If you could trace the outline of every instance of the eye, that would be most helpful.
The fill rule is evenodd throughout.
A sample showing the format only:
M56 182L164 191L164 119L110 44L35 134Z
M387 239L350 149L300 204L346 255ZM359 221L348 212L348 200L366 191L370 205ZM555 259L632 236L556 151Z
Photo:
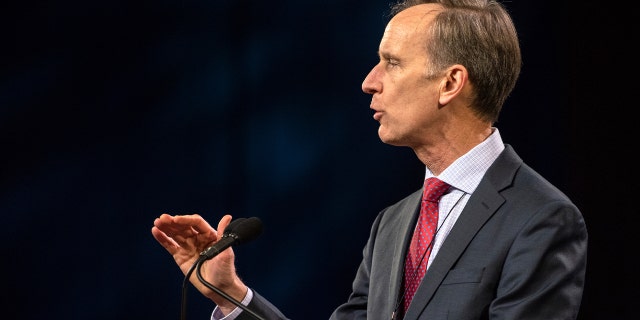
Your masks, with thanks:
M398 67L400 63L399 60L392 58L391 58L386 59L386 60L388 67L393 68Z
M384 66L387 69L393 69L397 67L400 67L400 60L396 57L388 53L380 53L379 56L380 60L380 64Z

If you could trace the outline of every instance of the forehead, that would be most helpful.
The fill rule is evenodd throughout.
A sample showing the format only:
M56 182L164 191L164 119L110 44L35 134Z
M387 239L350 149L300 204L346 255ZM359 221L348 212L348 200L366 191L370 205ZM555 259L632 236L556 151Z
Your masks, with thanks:
M423 4L410 7L400 12L395 16L391 20L386 27L381 44L381 50L386 47L389 51L393 48L399 49L404 45L413 47L418 43L423 43L426 38L428 28L431 24L436 14L440 12L442 8L438 4Z

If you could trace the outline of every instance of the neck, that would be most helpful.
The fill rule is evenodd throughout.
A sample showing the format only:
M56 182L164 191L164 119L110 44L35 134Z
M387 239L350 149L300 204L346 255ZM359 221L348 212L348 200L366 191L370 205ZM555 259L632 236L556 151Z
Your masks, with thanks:
M413 149L419 159L434 175L438 176L450 165L457 159L488 138L492 132L491 125L479 130L471 128L464 130L459 129L444 131L432 145L426 145Z

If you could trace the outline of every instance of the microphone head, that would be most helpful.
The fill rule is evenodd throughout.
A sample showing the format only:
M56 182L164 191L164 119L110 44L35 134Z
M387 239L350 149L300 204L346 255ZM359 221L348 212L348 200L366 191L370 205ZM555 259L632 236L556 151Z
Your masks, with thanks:
M225 230L225 235L227 234L236 238L235 244L243 244L251 241L257 238L262 232L262 223L260 219L256 217L251 217L249 218L239 218L236 220L231 222L229 226ZM234 228L228 229L233 226ZM237 221L237 223L233 223Z
M241 218L233 219L235 220L231 221L229 225L225 228L225 231L223 235L230 235L228 234L234 232L236 227L243 222L243 221L247 219L242 217Z

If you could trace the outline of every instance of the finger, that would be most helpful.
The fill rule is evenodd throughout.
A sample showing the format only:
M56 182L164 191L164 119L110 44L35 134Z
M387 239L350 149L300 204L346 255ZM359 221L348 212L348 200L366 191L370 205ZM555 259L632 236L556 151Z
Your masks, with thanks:
M218 224L218 231L223 235L226 228L230 223L232 219L232 216L227 214L228 215L224 215Z
M176 216L162 215L153 222L155 226L169 237L174 239L180 244L186 239L196 236L201 233L210 233L216 231L208 225L199 215ZM199 223L199 226L195 227L193 226Z
M152 229L152 233L158 242L159 242L169 251L173 254L175 252L181 248L187 249L192 248L194 243L192 239L200 234L189 225L189 219L185 219L180 216L172 216L167 214L163 214L154 220L154 227L157 230Z
M192 215L182 216L177 216L174 220L178 223L189 226L192 231L197 234L205 234L210 233L217 234L216 230L203 218L197 214Z
M171 237L177 228L173 216L167 214L163 214L154 220L154 226L166 234L170 237Z
M173 220L173 218L171 215L164 213L154 220L154 226L160 227L160 226L164 225L171 224Z
M174 253L178 251L179 247L179 246L174 240L169 237L163 232L161 230L154 226L151 231L152 234L156 241L162 245L169 253L173 255Z

